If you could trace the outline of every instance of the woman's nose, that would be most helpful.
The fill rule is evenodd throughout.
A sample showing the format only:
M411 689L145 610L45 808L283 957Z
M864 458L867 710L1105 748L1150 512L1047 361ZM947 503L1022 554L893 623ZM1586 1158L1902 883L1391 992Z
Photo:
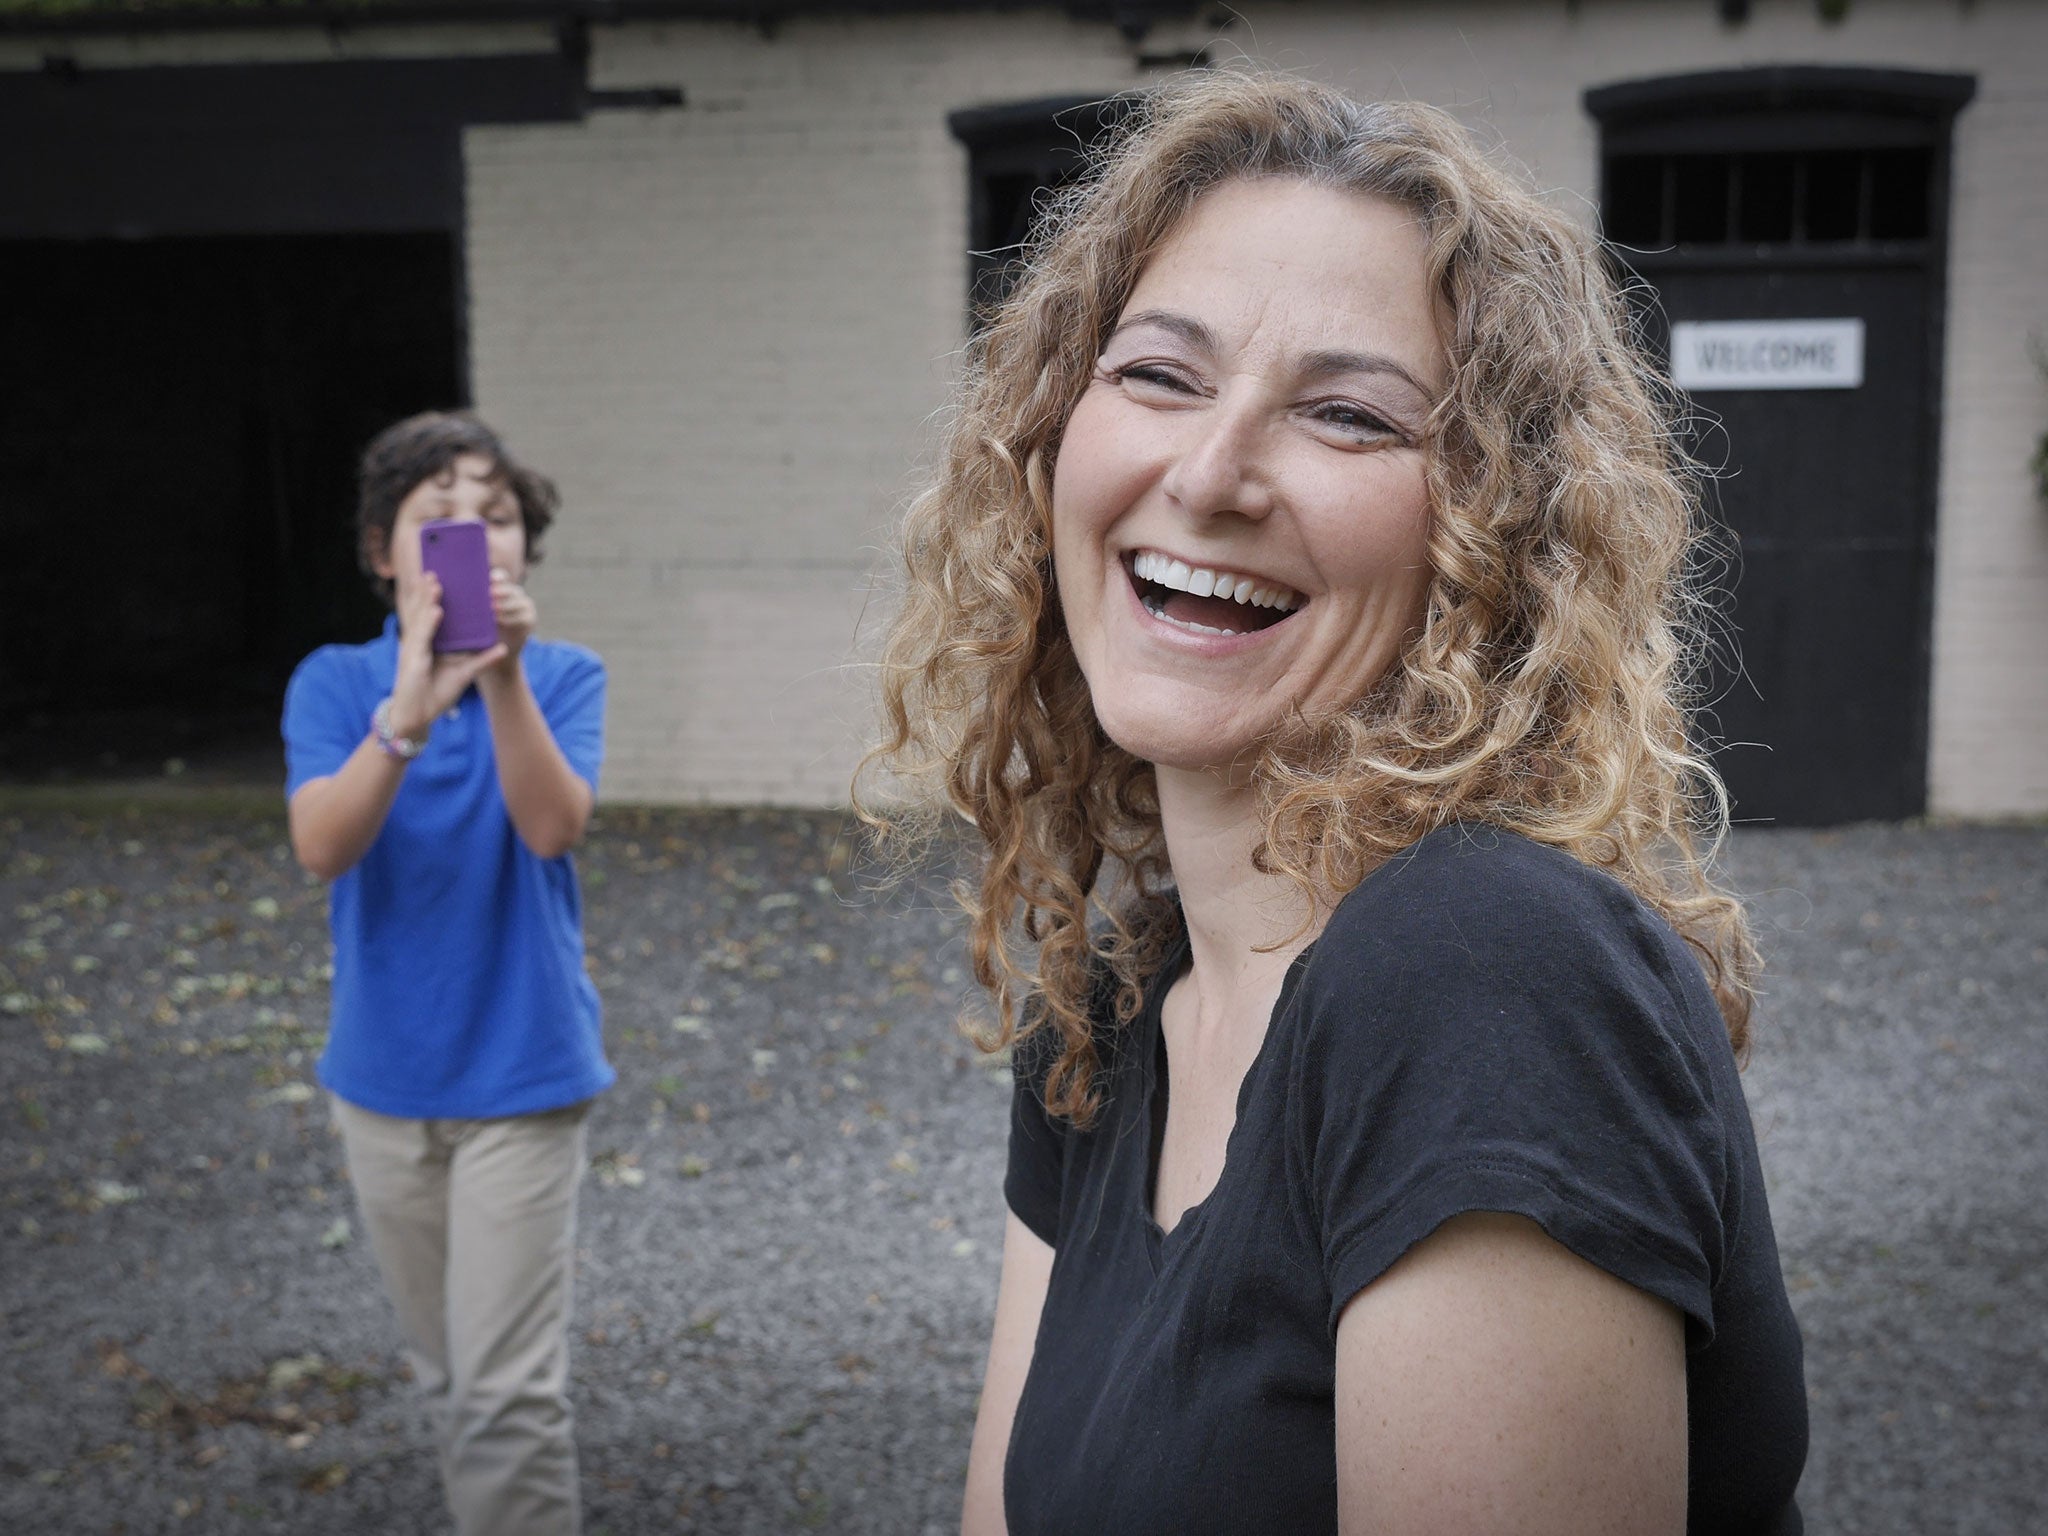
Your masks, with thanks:
M1267 452L1267 424L1253 407L1219 402L1189 416L1186 435L1161 485L1168 497L1192 515L1204 518L1227 513L1258 520L1271 511L1272 499Z

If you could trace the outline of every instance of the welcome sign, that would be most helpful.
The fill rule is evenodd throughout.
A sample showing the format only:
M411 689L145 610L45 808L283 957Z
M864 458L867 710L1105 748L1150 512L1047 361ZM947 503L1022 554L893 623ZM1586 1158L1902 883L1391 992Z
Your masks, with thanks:
M1815 320L1674 322L1671 337L1673 383L1688 391L1747 390L1855 389L1863 383L1864 320L1857 318Z

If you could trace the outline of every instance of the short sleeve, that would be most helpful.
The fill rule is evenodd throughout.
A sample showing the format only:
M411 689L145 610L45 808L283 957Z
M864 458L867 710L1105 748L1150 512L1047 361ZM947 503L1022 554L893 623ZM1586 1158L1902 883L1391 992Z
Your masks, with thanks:
M564 659L540 701L543 715L569 767L595 791L604 754L604 714L607 686L604 664L596 654L579 646L560 646Z
M1020 1041L1012 1053L1013 1089L1007 1168L1004 1189L1008 1207L1027 1227L1049 1245L1057 1246L1068 1122L1049 1115L1043 1100L1045 1079L1050 1067L1056 1034L1045 1028Z
M1713 1291L1725 1261L1727 1138L1705 1053L1727 1043L1705 979L1674 933L1617 883L1558 852L1503 834L1451 829L1379 871L1344 904L1319 942L1303 986L1308 1047L1301 1056L1304 1148L1330 1289L1332 1330L1349 1299L1445 1221L1468 1210L1522 1214L1587 1261L1682 1310L1695 1348L1713 1336Z
M355 689L350 688L345 648L328 646L315 651L299 664L286 688L282 722L287 774L286 799L308 782L336 774L370 732L369 714L358 706Z

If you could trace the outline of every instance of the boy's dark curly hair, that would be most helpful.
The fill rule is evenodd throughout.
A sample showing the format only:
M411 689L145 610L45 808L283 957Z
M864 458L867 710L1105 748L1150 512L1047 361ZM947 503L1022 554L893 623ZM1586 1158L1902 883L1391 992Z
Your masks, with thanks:
M560 498L553 481L515 459L493 428L464 411L429 411L410 416L383 430L365 448L359 466L356 520L358 561L379 597L389 606L393 602L391 582L374 571L371 553L388 545L399 507L416 487L448 470L461 456L475 454L491 460L494 478L504 481L520 508L529 566L541 560L540 541L559 507Z

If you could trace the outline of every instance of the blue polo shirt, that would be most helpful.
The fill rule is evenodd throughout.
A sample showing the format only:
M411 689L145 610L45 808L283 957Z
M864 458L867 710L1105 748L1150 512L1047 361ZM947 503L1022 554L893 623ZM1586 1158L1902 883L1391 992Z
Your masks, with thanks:
M519 839L501 794L487 710L473 687L433 727L423 752L410 766L376 842L332 887L330 909L334 956L330 1035L317 1075L341 1099L375 1112L405 1118L487 1118L540 1112L586 1100L616 1080L601 1048L599 999L584 965L580 894L572 858L541 859ZM369 733L372 712L393 686L397 661L397 621L388 619L382 636L366 644L324 646L303 660L287 687L283 717L288 797L309 781L337 773ZM597 655L573 644L532 640L522 650L522 664L541 711L570 767L595 789L603 748L604 667Z

